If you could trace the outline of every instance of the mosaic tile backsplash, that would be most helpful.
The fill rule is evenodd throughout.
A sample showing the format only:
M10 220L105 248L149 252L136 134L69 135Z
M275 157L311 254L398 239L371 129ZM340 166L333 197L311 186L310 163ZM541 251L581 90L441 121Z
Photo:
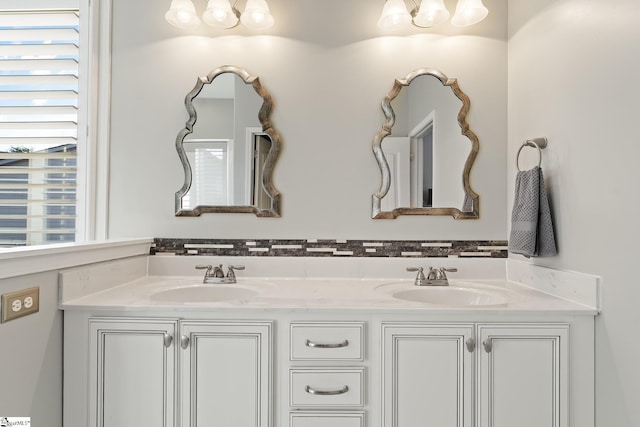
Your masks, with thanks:
M404 241L382 240L323 240L317 239L295 240L265 239L201 239L155 238L150 251L150 255L165 256L257 256L269 257L286 256L311 257L407 257L424 258L428 257L507 258L507 241Z

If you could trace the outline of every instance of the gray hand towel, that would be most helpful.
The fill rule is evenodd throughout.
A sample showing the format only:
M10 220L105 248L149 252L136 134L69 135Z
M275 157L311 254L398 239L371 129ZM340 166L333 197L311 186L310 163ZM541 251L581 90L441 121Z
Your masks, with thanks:
M509 242L509 252L523 255L527 257L548 256L554 256L557 252L551 215L543 177L542 170L537 166L530 170L518 172L516 179L515 194L512 215L512 224Z

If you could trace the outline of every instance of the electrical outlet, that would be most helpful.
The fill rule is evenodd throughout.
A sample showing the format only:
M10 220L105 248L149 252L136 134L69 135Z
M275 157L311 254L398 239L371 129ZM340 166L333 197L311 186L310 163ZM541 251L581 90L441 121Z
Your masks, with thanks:
M4 294L1 295L1 299L2 313L0 323L2 323L30 314L34 313L39 311L39 287L27 289Z

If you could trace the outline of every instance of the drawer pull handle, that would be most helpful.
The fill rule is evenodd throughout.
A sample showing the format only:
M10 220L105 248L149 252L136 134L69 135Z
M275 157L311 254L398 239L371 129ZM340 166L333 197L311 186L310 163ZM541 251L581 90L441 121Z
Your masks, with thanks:
M345 340L339 343L316 343L311 341L307 339L305 343L306 347L317 348L339 348L346 347L349 345L349 341Z
M338 395L346 393L349 391L349 387L346 385L342 388L338 390L317 390L307 385L305 389L306 392L313 395L329 396L330 395Z

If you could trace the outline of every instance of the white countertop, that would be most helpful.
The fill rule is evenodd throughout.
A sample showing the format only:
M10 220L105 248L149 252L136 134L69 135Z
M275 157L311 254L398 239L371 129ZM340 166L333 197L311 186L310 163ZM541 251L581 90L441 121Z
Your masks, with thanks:
M155 312L168 309L173 310L285 310L289 311L314 309L365 310L432 312L534 313L553 312L559 314L596 315L597 309L554 296L505 280L450 280L451 288L459 287L504 296L507 302L499 305L468 305L462 306L434 304L401 300L391 296L396 291L416 288L412 280L402 279L340 278L298 278L292 277L256 278L246 277L238 278L238 283L229 285L203 284L201 276L147 276L115 286L92 292L67 300L62 300L60 306L63 310L130 310ZM248 298L223 301L209 301L187 302L156 300L158 293L176 288L211 287L219 286L255 289L257 294Z

